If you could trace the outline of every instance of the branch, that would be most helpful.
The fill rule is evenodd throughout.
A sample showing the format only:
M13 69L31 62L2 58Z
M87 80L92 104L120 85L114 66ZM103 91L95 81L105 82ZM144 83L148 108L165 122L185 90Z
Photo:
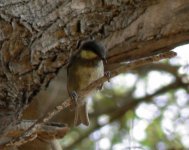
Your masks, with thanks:
M21 145L26 138L31 135L37 130L37 126L40 124L43 124L47 122L58 113L64 109L71 106L72 105L72 101L71 98L68 98L67 100L63 102L59 105L55 107L52 111L45 114L44 115L44 116L40 118L31 126L19 137L15 138L12 140L4 144L3 146L6 146ZM176 56L176 53L171 51L169 52L164 53L157 55L151 56L146 58L142 58L131 62L129 63L125 66L121 66L115 69L111 72L111 78L116 76L121 73L123 73L132 69L134 69L141 66L149 64L153 62L157 62L163 59L170 58ZM96 88L104 82L110 80L105 76L103 76L103 77L97 80L90 84L90 85L79 92L77 93L80 98L82 98L88 94L91 91Z
M13 146L11 145L18 146L19 146L26 143L27 142L32 141L36 138L38 137L47 140L63 138L65 134L66 134L69 129L65 124L52 122L51 123L41 124L39 124L35 126L36 130L31 134L22 140L23 141L15 142L13 145L11 141L9 145L7 142L7 146ZM22 121L18 123L18 124L13 127L15 128L11 128L11 130L7 132L5 136L11 138L15 138L21 136L23 132L27 130L30 127L37 121L33 120L22 120Z
M149 102L153 99L152 98L156 96L164 93L168 91L169 90L174 90L178 88L179 87L183 87L187 88L187 84L183 84L179 81L175 81L175 82L168 85L160 89L153 93L154 94L149 95L139 98L132 99L128 100L125 104L120 107L111 115L110 116L110 120L106 123L102 125L100 125L96 122L94 123L92 128L87 131L79 136L75 141L66 147L64 147L64 149L69 150L71 150L79 143L85 138L90 135L93 131L99 129L104 126L109 124L117 120L121 117L124 116L125 113L135 108L142 102ZM120 98L123 99L123 97ZM126 96L127 98L127 95Z
M130 72L136 74L140 76L140 75L144 76L145 74L145 76L151 71L158 70L156 71L164 72L168 73L172 75L177 79L175 80L182 82L181 76L179 76L178 72L179 66L170 66L172 65L165 63L167 64L163 63L158 63L150 65L149 65L141 67L140 67L136 70ZM94 113L89 114L89 116L91 119L97 117L95 116L99 116L103 114L107 114L111 113L115 110L116 106L113 106L106 108L99 109L98 105L97 104L98 111L92 112ZM136 86L133 86L129 91L128 90L126 95L124 95L123 99L125 99L126 97L127 100L132 98L134 90L136 89ZM137 80L134 82L136 83L139 81Z
M43 137L43 139L52 139L51 137L53 136L57 138L63 137L66 133L68 131L68 127L64 124L60 123L53 122L44 124L39 124L36 126L36 130L37 129L35 133L32 134L36 134L40 137ZM17 137L21 135L23 131L27 130L28 128L34 124L35 120L23 120L20 122L15 126L14 127L11 131L7 132L6 135L8 137Z

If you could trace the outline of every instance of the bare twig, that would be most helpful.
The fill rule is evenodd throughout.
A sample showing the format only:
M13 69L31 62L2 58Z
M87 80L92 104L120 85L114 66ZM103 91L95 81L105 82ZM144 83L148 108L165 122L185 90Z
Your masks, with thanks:
M5 146L16 145L20 143L22 144L25 140L27 137L32 135L32 133L36 131L39 124L43 124L49 121L51 118L64 109L72 105L72 101L71 98L68 98L68 99L64 101L53 109L53 110L45 114L44 115L44 116L40 118L32 125L19 137L15 138L9 142L3 145ZM171 51L169 52L168 52L152 56L139 59L128 63L124 66L122 65L111 72L111 78L116 76L121 73L123 73L132 69L134 69L141 66L149 64L153 62L157 62L163 59L171 58L177 55L176 54L176 53ZM101 84L108 80L109 79L105 76L103 76L103 77L97 80L92 83L87 87L77 93L80 98L82 98L88 94L91 91L96 88Z
M41 124L39 124L35 126L36 130L27 136L27 138L24 138L24 140L8 144L7 142L7 146L12 146L12 145L16 146L20 146L20 145L25 143L29 141L31 141L38 137L45 139L55 139L62 138L66 133L69 129L65 124L52 122L51 123ZM21 136L24 131L25 131L32 126L35 122L35 120L23 120L20 122L13 128L8 132L7 132L5 136L8 137L12 138Z
M71 150L85 138L89 136L92 132L101 128L117 120L121 120L119 119L124 116L124 114L131 110L132 110L138 106L141 102L148 102L152 101L154 96L160 95L166 92L171 90L175 90L180 87L180 88L184 88L187 89L188 84L183 84L179 81L175 81L175 82L169 84L159 89L152 94L144 96L144 97L139 98L135 98L127 99L127 101L117 109L109 115L109 121L103 124L98 124L94 118L95 122L93 122L93 126L88 130L80 135L74 142L63 148L67 150ZM110 112L108 111L103 113L106 114ZM126 98L129 98L127 97L129 96L125 95ZM124 99L122 96L121 99Z

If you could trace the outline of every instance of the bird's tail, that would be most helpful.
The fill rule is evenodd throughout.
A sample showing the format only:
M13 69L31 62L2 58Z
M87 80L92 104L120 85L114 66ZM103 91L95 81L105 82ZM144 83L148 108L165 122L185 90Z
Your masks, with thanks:
M77 106L76 111L76 115L75 119L74 124L77 125L83 124L87 126L89 125L89 119L87 109L86 104L82 104L84 105Z

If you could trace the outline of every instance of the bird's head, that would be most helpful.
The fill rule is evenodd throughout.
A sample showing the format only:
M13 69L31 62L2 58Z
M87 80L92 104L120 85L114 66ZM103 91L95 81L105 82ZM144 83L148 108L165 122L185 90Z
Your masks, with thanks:
M82 44L79 48L81 50L80 52L80 56L85 59L92 59L99 58L103 60L106 60L106 51L104 47L99 43L95 42L97 41L92 40L91 41L87 41Z

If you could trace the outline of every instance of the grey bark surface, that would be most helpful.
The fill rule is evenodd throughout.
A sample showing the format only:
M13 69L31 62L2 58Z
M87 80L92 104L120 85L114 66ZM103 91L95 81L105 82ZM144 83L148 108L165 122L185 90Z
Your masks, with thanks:
M129 61L143 57L150 56L170 50L189 41L189 4L188 0L118 0L100 0L71 0L56 0L52 1L42 0L0 0L0 78L1 82L0 89L0 127L1 143L9 139L3 136L9 130L17 123L20 118L23 111L33 99L33 98L41 89L46 87L52 79L56 76L59 69L66 66L69 60L69 56L76 50L79 42L80 41L92 38L104 44L108 51L108 62L105 66L106 70L111 70L120 63Z

